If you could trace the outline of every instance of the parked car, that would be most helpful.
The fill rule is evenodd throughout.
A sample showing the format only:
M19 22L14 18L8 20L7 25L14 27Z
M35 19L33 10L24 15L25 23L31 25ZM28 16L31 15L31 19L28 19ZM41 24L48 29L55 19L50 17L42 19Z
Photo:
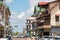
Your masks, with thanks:
M60 36L44 36L43 39L46 40L60 40Z
M53 40L53 38L48 36L44 36L43 39L44 40Z
M7 40L12 40L11 36L9 35L8 35L5 37L9 39Z
M13 38L17 38L17 36L13 36Z
M8 38L0 38L0 40L8 40Z

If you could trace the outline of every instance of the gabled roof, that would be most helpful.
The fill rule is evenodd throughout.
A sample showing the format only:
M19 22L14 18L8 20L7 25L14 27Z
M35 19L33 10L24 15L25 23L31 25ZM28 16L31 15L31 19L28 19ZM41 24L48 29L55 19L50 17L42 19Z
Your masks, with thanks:
M39 5L46 5L50 2L38 2Z

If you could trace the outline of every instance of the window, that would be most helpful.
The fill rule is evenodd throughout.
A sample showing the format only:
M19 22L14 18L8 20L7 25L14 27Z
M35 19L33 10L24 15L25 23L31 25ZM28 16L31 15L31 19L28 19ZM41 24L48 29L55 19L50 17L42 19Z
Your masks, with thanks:
M58 22L59 20L59 16L55 16L56 21Z
M35 23L33 21L32 26L34 29L35 27Z
M45 8L41 8L41 12L44 12L46 9Z
M43 32L44 37L45 36L49 36L49 32Z
M2 21L3 17L2 13L0 11L0 21Z

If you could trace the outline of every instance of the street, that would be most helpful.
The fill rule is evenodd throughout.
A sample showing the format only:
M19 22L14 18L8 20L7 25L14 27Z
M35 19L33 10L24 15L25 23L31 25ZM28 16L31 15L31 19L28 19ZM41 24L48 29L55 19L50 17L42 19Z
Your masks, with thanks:
M14 40L32 40L29 38L11 38Z
M28 38L13 38L13 40L28 40ZM29 40L30 40L30 39L29 38Z

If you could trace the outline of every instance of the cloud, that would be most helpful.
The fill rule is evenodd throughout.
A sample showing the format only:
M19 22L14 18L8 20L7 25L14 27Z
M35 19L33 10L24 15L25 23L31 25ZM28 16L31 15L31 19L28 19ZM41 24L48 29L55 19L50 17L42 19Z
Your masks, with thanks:
M17 12L12 11L11 14L10 19L16 19L17 13Z
M25 21L27 17L32 15L34 11L34 7L30 7L32 8L27 9L27 11L19 13L14 11L11 11L11 15L10 18L12 19L16 19L14 20L18 19L16 20L20 19L19 20L25 19Z
M26 19L27 17L32 15L34 10L34 7L30 7L32 8L27 9L27 11L24 11L19 13L15 11L13 11L11 12L10 23L11 26L14 27L13 31L14 33L14 29L16 32L15 28L16 29L14 26L18 25L16 26L18 26L18 30L16 31L22 32L24 27L25 28L26 28L26 24L24 23L26 23ZM21 31L19 31L20 28Z
M25 28L26 19L27 17L32 15L34 10L34 7L29 8L31 9L27 9L27 11L19 13L12 11L11 13L10 22L11 20L11 25L14 24L12 25L16 25L16 22L18 25L18 22L21 27L23 23L25 25L23 25Z
M18 13L14 11L12 11L11 14L10 18L12 19L16 19L14 20L18 19L22 19L25 15L25 13L24 12Z
M11 14L13 15L17 13L18 12L12 11Z
M33 6L37 4L39 0L32 0L34 1L30 0L29 1L29 5L33 7Z
M6 3L10 3L14 1L12 0L5 0Z
M34 9L34 7L32 7L26 11L28 12L26 13L33 13Z
M26 11L26 13L27 15L26 14L27 17L32 15L34 11L34 7L32 7Z
M18 19L23 19L21 18L25 17L25 13L23 12L18 15L17 16Z
M29 0L29 4L32 8L33 6L38 4L38 2L45 1L46 3L46 1L50 2L51 1L55 1L53 0L32 0L34 1L30 0Z

